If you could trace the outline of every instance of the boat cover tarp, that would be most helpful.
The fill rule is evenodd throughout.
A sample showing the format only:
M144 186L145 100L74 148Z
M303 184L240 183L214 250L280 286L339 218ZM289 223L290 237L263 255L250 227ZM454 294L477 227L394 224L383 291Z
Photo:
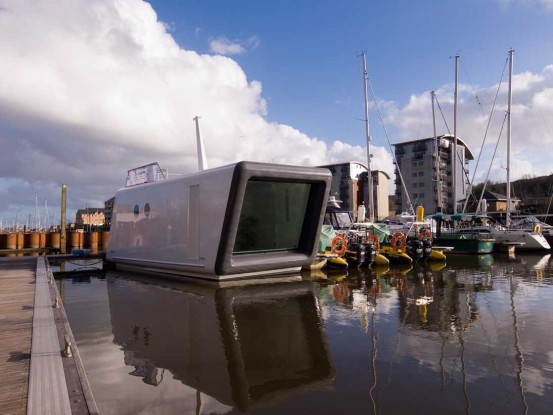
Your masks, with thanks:
M332 245L332 242L333 238L337 235L332 225L322 225L321 233L318 248L318 252L325 252L328 247L329 249Z
M390 231L388 225L383 223L375 223L373 224L374 228L374 233L378 238L380 242L381 243L390 243Z

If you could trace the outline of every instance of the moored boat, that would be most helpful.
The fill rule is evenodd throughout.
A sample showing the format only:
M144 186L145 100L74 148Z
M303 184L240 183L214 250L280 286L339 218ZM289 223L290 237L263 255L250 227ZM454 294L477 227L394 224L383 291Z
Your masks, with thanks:
M553 246L553 226L541 221L535 216L529 215L531 216L526 216L517 218L513 218L510 229L518 229L523 230L527 232L539 233L543 236L550 246Z
M323 228L321 234L321 244L326 239L331 238L331 251L344 258L346 261L354 266L369 266L378 261L379 264L383 264L385 259L377 255L377 249L378 239L375 240L371 235L373 234L372 228L373 224L366 222L357 223L353 221L349 212L339 208L335 199L331 198L326 208ZM328 239L326 243L328 245Z
M488 254L493 251L495 239L491 236L489 232L482 232L481 229L480 215L469 215L457 214L451 215L437 214L430 217L436 222L436 232L434 236L434 243L438 246L448 247L452 248L452 253L457 254Z

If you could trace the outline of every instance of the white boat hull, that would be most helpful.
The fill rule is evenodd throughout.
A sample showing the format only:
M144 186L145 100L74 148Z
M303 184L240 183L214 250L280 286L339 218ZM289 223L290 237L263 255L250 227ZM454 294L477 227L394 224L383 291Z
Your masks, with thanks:
M512 244L517 244L516 249L517 251L524 250L548 250L551 248L544 236L539 233L528 232L521 230L493 230L491 233L497 244L505 243Z

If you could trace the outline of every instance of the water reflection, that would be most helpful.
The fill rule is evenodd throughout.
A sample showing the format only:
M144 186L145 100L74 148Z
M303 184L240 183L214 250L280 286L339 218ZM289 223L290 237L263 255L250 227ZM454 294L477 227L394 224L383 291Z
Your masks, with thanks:
M333 337L333 320L351 327L358 327L369 336L370 344L366 351L367 372L373 374L367 386L370 402L365 405L373 414L424 413L429 410L453 413L548 413L547 405L552 403L553 369L553 337L547 327L553 322L552 291L538 292L539 284L550 284L552 277L550 255L536 256L529 255L516 257L500 256L473 259L469 257L451 261L445 267L435 268L425 264L416 265L410 270L391 268L380 272L349 270L347 279L327 283L326 291L332 290L332 297L321 293L322 298L333 298L333 303L327 302L329 337ZM343 312L344 306L355 312L357 322L349 319L344 323ZM336 287L341 284L347 287L349 296L336 296ZM347 344L359 335L348 331ZM337 380L346 368L337 364ZM397 401L396 396L404 396L403 402Z
M416 264L411 268L392 267L302 274L302 280L250 286L210 288L199 284L164 283L108 273L107 282L92 279L90 284L66 284L69 318L102 413L240 413L253 411L257 414L312 413L426 414L431 413L466 414L548 414L553 403L553 308L553 270L550 255L498 256L482 258L450 257L445 265ZM101 287L105 290L106 329L83 322L97 315L89 312L91 301L99 311ZM116 365L123 367L114 375Z
M215 399L225 405L234 406L243 411L271 405L294 394L329 388L333 372L313 285L306 281L247 285L223 288L202 284L168 283L112 274L107 276L107 285L114 340L124 351L125 364L135 368L128 374L142 378L143 382L153 386L159 385L167 375L166 371L186 385ZM197 410L201 413L202 402L198 397Z

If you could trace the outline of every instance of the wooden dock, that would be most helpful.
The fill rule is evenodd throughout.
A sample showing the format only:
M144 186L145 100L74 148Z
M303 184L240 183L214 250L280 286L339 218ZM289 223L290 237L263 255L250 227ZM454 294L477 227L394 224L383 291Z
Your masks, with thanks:
M0 395L0 414L26 414L30 361L35 281L36 257L20 257L0 259Z
M57 288L45 257L41 256L27 257L0 258L0 411L1 415L40 414L97 414L98 411L93 397L62 305L56 309ZM68 353L67 345L71 345L71 353Z

